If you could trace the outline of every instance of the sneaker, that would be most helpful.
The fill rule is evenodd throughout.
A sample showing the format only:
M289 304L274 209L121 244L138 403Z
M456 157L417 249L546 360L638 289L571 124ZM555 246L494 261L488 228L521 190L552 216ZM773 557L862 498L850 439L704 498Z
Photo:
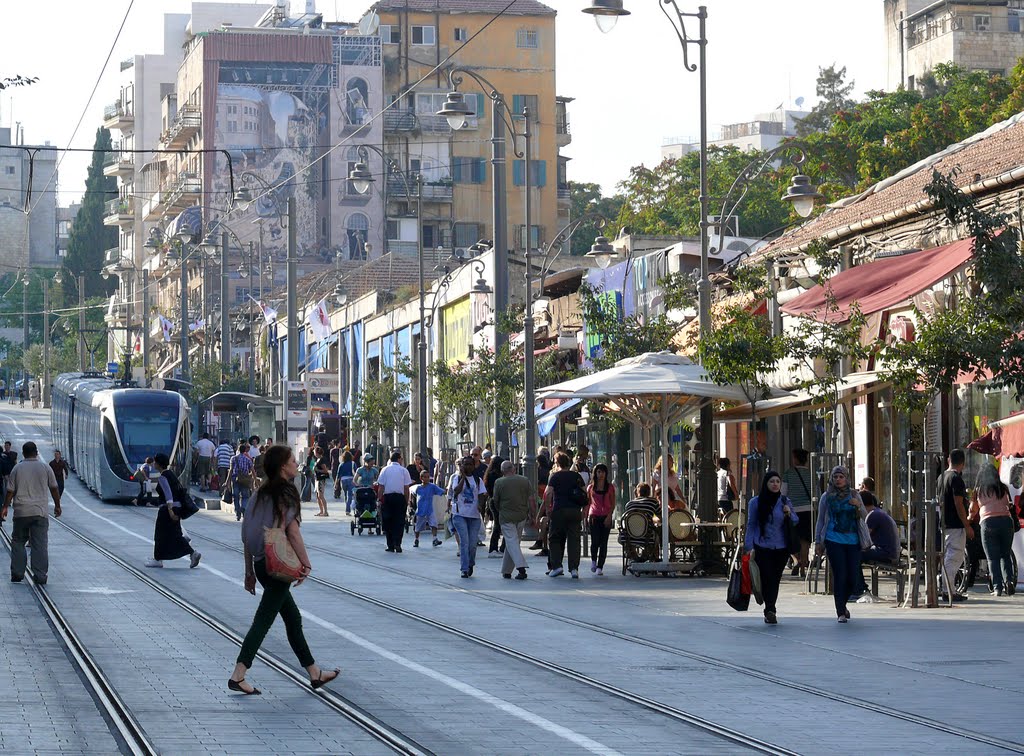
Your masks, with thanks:
M579 575L578 570L571 570L570 573L572 579L579 579Z
M470 577L469 573L466 571L462 571L461 574L461 578L466 578Z
M527 580L527 572L525 568L518 568L518 571L515 577L516 580Z
M395 550L396 553L402 553L402 548L400 547L396 547Z
M199 565L201 558L201 553L197 551L193 551L190 558L190 569L193 569Z
M839 623L844 624L848 623L848 619L845 615L843 616L839 616L837 620L838 622Z
M161 568L164 566L162 560L149 559L145 564L146 567L153 568Z
M766 611L764 615L764 620L765 624L773 625L778 624L777 619L776 613L771 611Z
M503 573L502 576L505 579L512 579L512 574L510 573Z
M1004 594L1004 590L1003 586L997 586L994 592L994 594L998 597L1002 597Z
M603 568L599 567L597 567L595 573L598 576L603 576Z
M396 550L390 547L388 547L384 550L389 553L394 553L395 551Z
M468 576L472 577L474 570L474 566L471 565L468 570Z
M417 539L415 540L414 541L413 546L414 548L418 548L419 546L419 540Z
M432 546L437 547L441 546L443 542L439 539L434 539L432 543Z
M564 573L562 568L558 567L551 570L547 573L550 577L555 577L562 576Z
M592 573L596 573L598 568L597 569L597 565L596 560L592 560L591 565L591 571Z

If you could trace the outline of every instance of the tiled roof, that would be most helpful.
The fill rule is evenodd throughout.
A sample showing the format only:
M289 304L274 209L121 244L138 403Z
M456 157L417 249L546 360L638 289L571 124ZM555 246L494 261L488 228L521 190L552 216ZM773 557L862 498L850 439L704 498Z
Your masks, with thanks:
M928 158L877 184L863 193L840 201L812 220L771 242L759 250L758 256L797 251L813 240L824 237L828 242L836 242L879 226L891 224L904 213L912 214L919 202L918 210L924 210L928 199L923 189L931 181L933 169L944 175L959 170L953 180L962 188L987 181L1024 166L1024 112L1016 116ZM1021 181L1022 177L1015 177L1015 183Z
M372 7L378 12L395 12L400 11L452 13L471 13L495 15L504 11L504 15L556 15L556 10L536 0L517 0L506 10L509 0L383 0Z

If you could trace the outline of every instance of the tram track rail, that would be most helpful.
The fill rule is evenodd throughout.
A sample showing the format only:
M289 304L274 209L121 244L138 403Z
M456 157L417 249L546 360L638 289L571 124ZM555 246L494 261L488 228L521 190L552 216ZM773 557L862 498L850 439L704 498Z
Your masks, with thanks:
M863 700L806 683L779 677L771 673L743 666L724 659L682 649L599 625L556 614L552 612L493 595L465 589L440 580L357 557L306 542L307 550L431 584L509 608L521 611L671 655L740 674L764 682L859 709L865 709ZM1024 754L1024 743L1018 743L953 725L914 713L888 707L877 707L870 709L873 713L966 740L1011 752ZM388 604L380 600L361 594L322 578L311 576L307 580L339 590L346 594L374 604ZM217 545L239 552L238 547L194 531L190 533ZM400 607L394 607L401 613L433 626L448 627L442 623L418 616ZM450 629L464 638L470 635L457 628ZM518 657L527 655L513 649L506 649ZM488 647L494 647L490 641L480 641ZM231 523L212 520L226 527ZM549 662L540 662L538 666L549 667ZM581 674L568 669L574 675Z
M61 642L81 678L86 684L90 693L123 753L135 756L157 756L159 751L143 727L57 606L44 587L36 582L29 569L25 577L31 587L36 599L55 634ZM12 548L12 536L0 527L0 537L9 552Z
M721 739L759 753L795 756L796 752L738 731L694 714L546 660L541 660L509 646L481 638L460 628L418 614L395 604L347 588L333 581L311 575L305 580L432 628L557 676L597 690L611 697L631 703L665 717L698 729ZM197 538L236 553L243 553L241 548L191 529L189 533L192 538Z
M256 655L263 663L297 685L306 692L319 698L328 707L397 753L409 756L433 756L433 752L380 720L336 691L326 688L315 691L310 691L308 679L274 654L261 650ZM96 551L220 635L241 648L244 638L215 616L196 607L183 597L171 590L84 533L60 520L54 520L65 530L91 548ZM154 750L144 753L158 753Z

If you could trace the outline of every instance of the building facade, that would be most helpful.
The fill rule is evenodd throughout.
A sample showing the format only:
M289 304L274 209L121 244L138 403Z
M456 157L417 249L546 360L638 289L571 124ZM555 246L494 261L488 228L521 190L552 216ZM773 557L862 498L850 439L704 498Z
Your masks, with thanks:
M522 110L529 108L533 136L530 172L532 201L531 238L534 247L543 246L569 218L569 192L565 157L560 152L570 141L567 106L571 99L555 95L555 10L533 0L518 2L511 7L485 0L387 0L376 5L384 54L386 102L384 148L406 173L422 176L424 216L418 225L400 180L388 181L387 237L390 250L415 252L420 233L425 250L435 250L443 260L454 249L466 249L482 239L493 239L493 204L490 138L492 126L491 100L468 75L460 88L475 113L458 133L453 133L444 117L436 115L450 90L447 71L452 65L479 73L504 97L517 132L523 132ZM507 154L508 237L510 249L523 251L525 239L525 163L513 153L510 139ZM435 71L439 62L456 53L452 64ZM516 147L522 152L525 144L519 139ZM382 173L379 161L374 173Z
M884 18L887 47L887 90L891 91L903 86L908 89L920 88L923 78L939 63L953 63L972 71L980 70L1007 75L1024 53L1024 2L1016 0L884 0Z
M61 261L58 255L55 237L57 226L57 180L56 167L57 153L47 142L42 145L25 145L23 135L13 135L11 127L0 128L0 262L5 270L35 267L58 267Z
M710 146L723 147L735 147L743 151L767 151L775 148L785 140L797 136L797 122L809 115L809 111L788 108L781 106L771 111L756 114L753 120L724 125L717 139L708 142ZM663 142L661 149L662 159L678 159L687 154L699 150L699 141L691 137L668 137Z

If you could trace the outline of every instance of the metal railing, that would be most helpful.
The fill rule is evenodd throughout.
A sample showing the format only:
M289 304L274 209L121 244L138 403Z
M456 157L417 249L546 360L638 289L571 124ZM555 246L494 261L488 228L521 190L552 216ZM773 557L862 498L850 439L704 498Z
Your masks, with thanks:
M120 197L105 202L105 216L126 215L133 213L131 202L129 199Z

